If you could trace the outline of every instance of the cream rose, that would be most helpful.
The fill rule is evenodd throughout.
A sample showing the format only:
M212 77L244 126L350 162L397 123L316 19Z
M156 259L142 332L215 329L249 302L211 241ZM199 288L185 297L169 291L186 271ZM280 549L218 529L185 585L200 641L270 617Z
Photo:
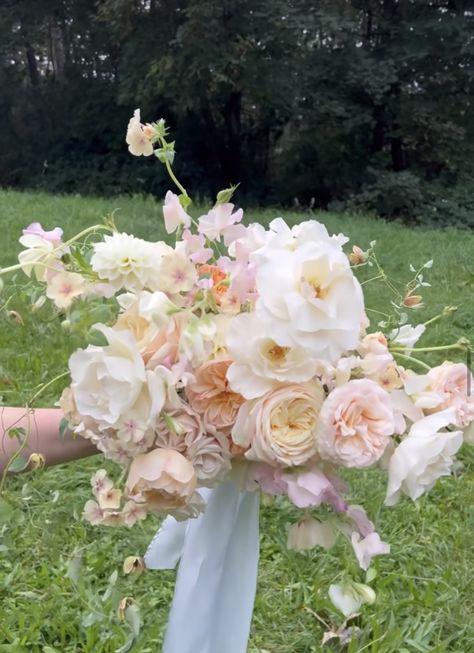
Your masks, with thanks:
M248 449L245 455L249 459L276 465L293 466L303 464L317 453L316 427L324 395L324 391L320 383L313 381L302 384L289 384L280 386L256 400L245 403L239 411L235 425L232 431L232 438L235 444Z
M322 458L347 467L365 467L374 463L381 457L395 430L395 419L390 395L375 382L367 379L349 381L346 385L337 388L331 392L323 405L318 426L318 450Z
M125 418L137 412L145 425L153 422L163 406L165 398L165 385L161 376L157 373L147 370L137 348L134 337L129 331L112 329L103 325L96 325L96 329L102 332L109 343L105 347L90 346L83 350L79 350L70 357L69 366L72 381L71 387L78 414L95 419L101 428L116 426L120 428Z
M127 492L132 499L139 503L145 503L148 509L153 512L170 512L181 509L192 500L197 484L197 480L193 465L180 453L171 449L156 449L148 453L137 456L131 463L126 484Z

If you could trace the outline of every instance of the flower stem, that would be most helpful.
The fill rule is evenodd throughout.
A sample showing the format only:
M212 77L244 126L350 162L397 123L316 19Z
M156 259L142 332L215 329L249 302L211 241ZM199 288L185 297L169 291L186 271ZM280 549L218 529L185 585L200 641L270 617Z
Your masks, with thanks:
M408 361L413 362L418 364L425 369L425 370L430 371L430 366L418 359L401 353L396 351L391 350L394 355Z

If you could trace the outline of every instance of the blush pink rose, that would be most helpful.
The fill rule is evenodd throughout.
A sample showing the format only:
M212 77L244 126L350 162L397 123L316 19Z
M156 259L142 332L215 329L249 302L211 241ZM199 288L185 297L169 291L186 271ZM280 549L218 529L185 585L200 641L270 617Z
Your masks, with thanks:
M446 361L441 365L433 368L428 372L427 376L430 382L430 389L434 392L440 394L440 402L435 409L436 412L440 411L453 407L456 409L456 426L461 427L468 426L474 419L474 380L471 373L465 364ZM471 387L471 393L468 392Z
M331 392L323 405L318 426L318 450L322 458L347 467L365 467L374 463L381 457L395 430L395 419L390 395L375 382L367 379L353 380Z
M170 449L156 449L148 453L139 455L131 463L126 484L128 494L133 501L146 504L148 509L153 512L170 512L178 510L191 501L197 485L197 480L194 468L190 461L177 451Z
M228 429L234 424L238 412L244 400L243 396L231 390L227 378L227 371L233 360L226 358L218 358L205 363L195 370L195 380L189 383L186 388L187 397L191 407L203 417L205 425L210 425L219 430Z
M324 395L324 390L319 382L311 381L303 384L286 384L275 388L256 400L246 402L240 410L232 434L233 442L240 446L249 448L245 455L249 459L274 465L293 466L303 464L317 453L316 436L316 427Z

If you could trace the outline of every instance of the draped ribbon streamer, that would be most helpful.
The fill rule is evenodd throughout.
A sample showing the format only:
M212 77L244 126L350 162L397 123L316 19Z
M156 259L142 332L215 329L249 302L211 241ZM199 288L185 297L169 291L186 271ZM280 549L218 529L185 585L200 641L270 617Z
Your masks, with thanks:
M151 569L173 568L179 560L179 568L162 653L246 653L256 588L259 551L259 492L241 491L235 482L229 481L207 492L207 506L205 512L196 519L180 523L168 517L152 542L145 556L146 566Z

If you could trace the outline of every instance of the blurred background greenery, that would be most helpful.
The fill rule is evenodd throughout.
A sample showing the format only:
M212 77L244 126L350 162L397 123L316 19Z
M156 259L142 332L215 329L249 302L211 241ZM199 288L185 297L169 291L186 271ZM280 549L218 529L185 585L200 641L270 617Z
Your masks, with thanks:
M138 105L146 122L164 116L177 142L176 170L190 192L203 201L230 183L241 182L238 199L254 205L299 205L325 209L369 212L410 222L474 226L474 132L473 101L474 2L468 0L95 0L1 0L0 11L0 186L97 195L148 193L161 196L169 184L163 171L149 159L133 160L124 145L125 124Z

